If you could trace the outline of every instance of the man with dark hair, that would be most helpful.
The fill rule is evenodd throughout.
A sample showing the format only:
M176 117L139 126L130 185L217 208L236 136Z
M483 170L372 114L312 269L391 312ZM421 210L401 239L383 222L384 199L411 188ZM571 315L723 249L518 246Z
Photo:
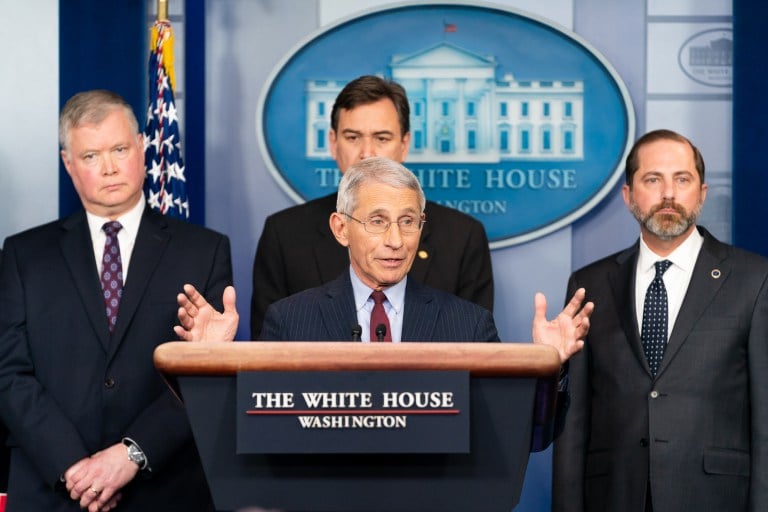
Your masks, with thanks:
M640 239L631 247L576 271L569 280L569 292L586 287L588 298L597 305L583 351L570 359L569 386L571 401L563 434L556 439L554 454L553 511L677 512L682 511L754 512L768 510L768 260L718 241L696 222L707 194L702 154L687 138L669 130L655 130L638 139L626 160L626 182L621 190L626 205L640 225Z
M343 111L349 111L361 105L368 105L383 99L389 99L395 108L400 129L400 133L406 135L410 138L410 107L404 88L395 82L386 80L377 76L365 75L352 81L344 87L335 100L331 113L332 138L337 139L339 135L338 131L341 117Z
M11 461L7 511L104 511L114 509L137 512L178 510L191 511L214 510L184 408L154 366L152 357L156 345L175 338L173 331L177 310L174 300L179 288L190 281L218 305L224 289L232 280L228 238L212 231L163 216L148 208L142 191L145 177L143 140L134 114L123 98L109 91L87 91L71 97L61 110L59 126L61 157L84 208L70 216L7 238L0 270L0 415L10 431Z
M336 197L335 193L275 213L266 219L255 257L253 273L253 292L251 310L251 337L255 339L260 334L266 310L273 302L302 290L320 285L336 278L349 263L343 247L336 243L328 223L329 216L335 209ZM330 151L342 173L359 160L375 156L382 156L401 163L407 158L410 140L409 107L405 91L399 84L374 76L363 76L351 81L339 94L331 112ZM417 252L409 276L416 281L458 296L493 311L493 281L488 240L482 224L475 219L456 210L428 201L425 212L429 221L424 227Z

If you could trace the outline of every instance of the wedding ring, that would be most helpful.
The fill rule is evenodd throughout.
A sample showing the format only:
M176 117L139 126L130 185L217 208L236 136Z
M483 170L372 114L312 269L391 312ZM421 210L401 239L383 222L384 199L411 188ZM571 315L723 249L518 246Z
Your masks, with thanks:
M100 494L102 491L96 489L92 487L88 490L96 495Z

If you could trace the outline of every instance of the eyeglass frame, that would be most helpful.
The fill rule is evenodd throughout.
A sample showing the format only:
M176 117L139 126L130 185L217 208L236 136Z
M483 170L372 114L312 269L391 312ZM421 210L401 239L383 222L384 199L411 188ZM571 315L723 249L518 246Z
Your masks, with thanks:
M396 221L387 221L383 231L377 232L373 232L369 230L368 225L371 221L370 220L362 221L345 212L341 212L342 214L355 221L362 225L365 231L370 234L380 235L386 233L390 228L392 224L397 224L399 229L401 233L406 234L415 234L420 232L424 225L427 221L421 217L418 220L418 226L416 230L412 231L405 231L400 224L400 218Z

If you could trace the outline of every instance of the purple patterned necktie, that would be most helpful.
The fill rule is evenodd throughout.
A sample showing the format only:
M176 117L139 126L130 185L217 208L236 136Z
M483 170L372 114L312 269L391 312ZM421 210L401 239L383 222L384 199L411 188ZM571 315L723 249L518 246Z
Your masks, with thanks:
M102 261L101 283L110 333L114 331L117 320L119 305L123 290L123 277L122 262L117 234L122 227L120 223L115 221L105 223L101 228L106 234L106 239Z

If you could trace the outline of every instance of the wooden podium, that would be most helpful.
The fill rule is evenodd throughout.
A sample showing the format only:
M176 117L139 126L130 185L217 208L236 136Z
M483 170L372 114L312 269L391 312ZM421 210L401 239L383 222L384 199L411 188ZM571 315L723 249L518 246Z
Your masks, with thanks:
M553 426L556 382L560 365L558 353L551 347L518 343L423 343L279 342L169 342L155 350L155 365L180 389L217 510L230 511L254 507L284 511L367 512L467 512L472 511L509 512L518 503L531 446L545 447ZM284 372L421 371L468 371L470 376L470 454L237 454L235 446L236 430L236 373L243 371Z

